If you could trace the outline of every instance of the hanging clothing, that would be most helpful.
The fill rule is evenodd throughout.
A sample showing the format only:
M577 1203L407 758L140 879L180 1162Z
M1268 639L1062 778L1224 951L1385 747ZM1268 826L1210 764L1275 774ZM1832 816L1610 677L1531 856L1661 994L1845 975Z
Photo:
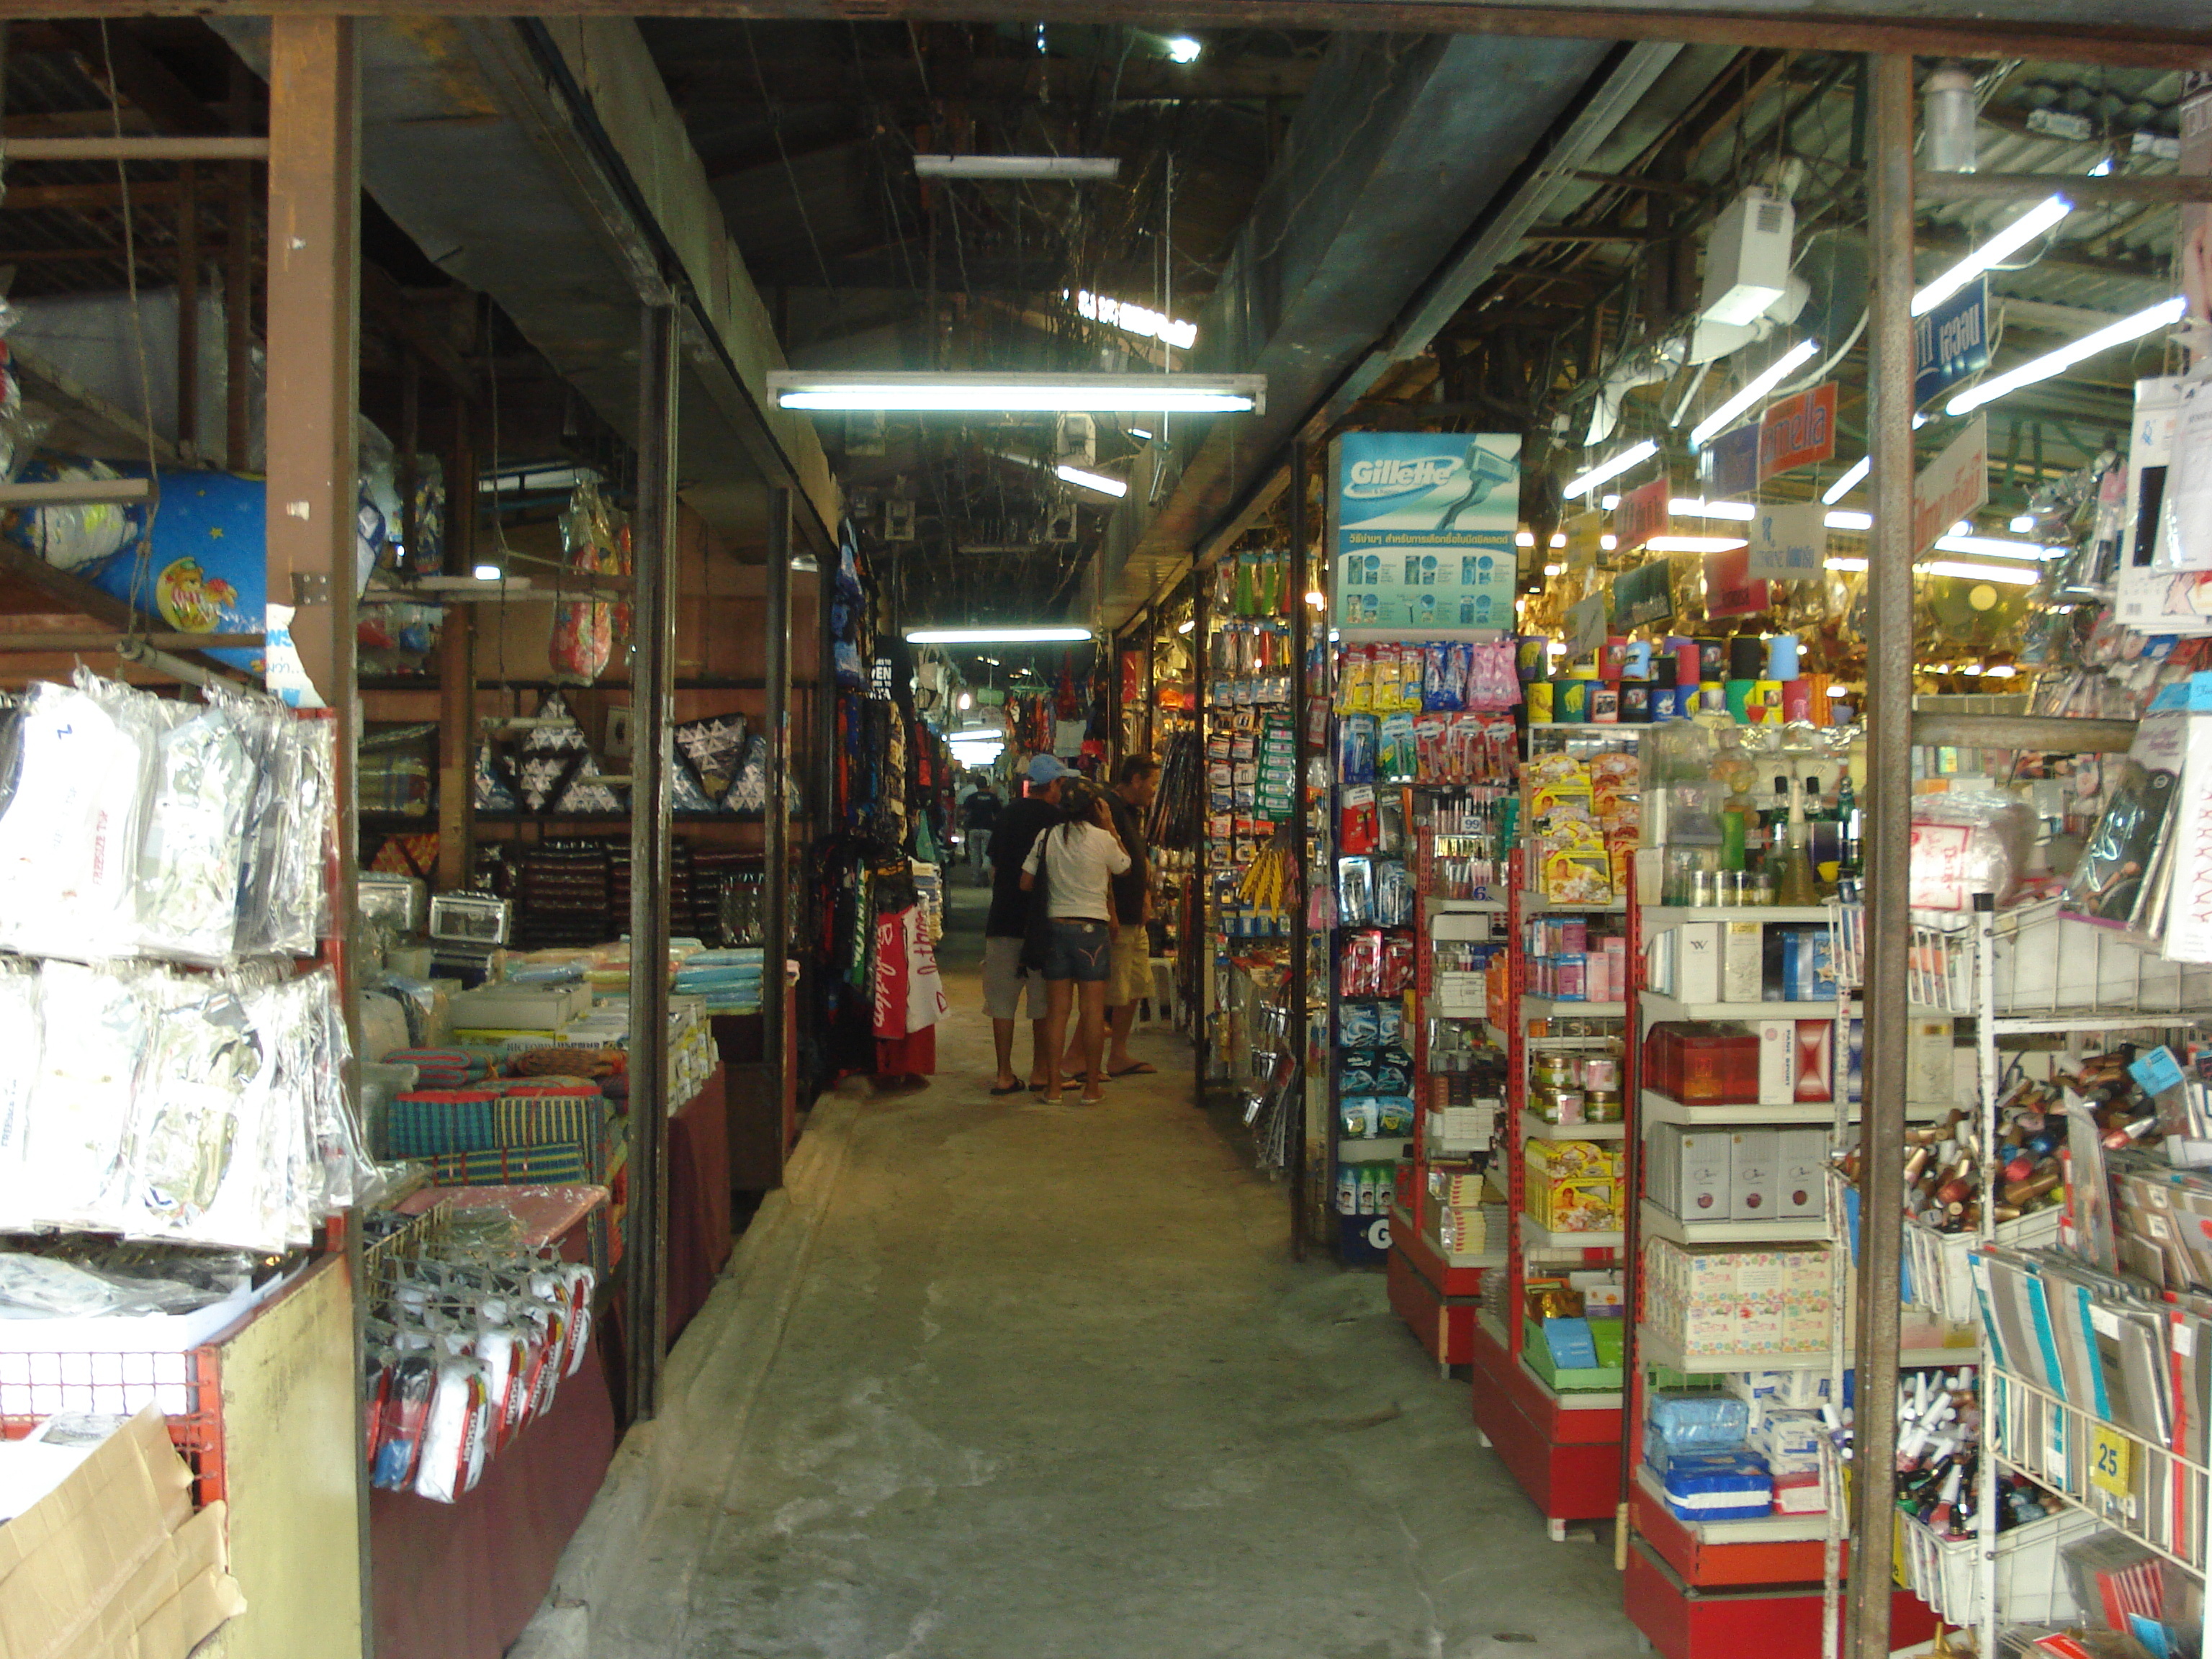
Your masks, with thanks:
M934 1072L934 1026L950 1009L919 906L911 905L899 911L881 915L877 919L874 983L874 1030L878 1051L878 1073L888 1076Z

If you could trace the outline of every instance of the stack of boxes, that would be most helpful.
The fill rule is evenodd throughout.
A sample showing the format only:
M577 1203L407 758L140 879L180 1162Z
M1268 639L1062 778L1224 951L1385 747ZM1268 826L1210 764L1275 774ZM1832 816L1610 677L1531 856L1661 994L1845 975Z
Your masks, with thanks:
M1757 1127L1715 1129L1656 1123L1650 1132L1650 1162L1645 1176L1645 1195L1666 1212L1686 1222L1819 1220L1822 1215L1827 1133L1814 1127Z
M1486 1176L1479 1172L1459 1172L1431 1168L1428 1178L1433 1202L1429 1212L1434 1221L1437 1243L1448 1256L1479 1256L1505 1248L1504 1205L1498 1194L1486 1190Z
M1525 1149L1526 1212L1537 1224L1552 1232L1608 1233L1621 1231L1622 1161L1617 1150L1608 1145L1577 1140L1530 1140Z
M1559 1001L1612 1002L1624 1000L1628 994L1627 941L1623 934L1594 934L1583 917L1536 919L1526 924L1529 994Z
M1796 1355L1825 1351L1828 1345L1832 1298L1826 1246L1680 1245L1652 1237L1645 1246L1646 1318L1653 1331L1688 1354Z

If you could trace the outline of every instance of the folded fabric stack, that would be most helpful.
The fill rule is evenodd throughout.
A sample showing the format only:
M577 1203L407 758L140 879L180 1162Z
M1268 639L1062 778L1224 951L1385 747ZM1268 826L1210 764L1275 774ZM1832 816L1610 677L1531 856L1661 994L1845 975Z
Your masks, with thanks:
M486 1053L453 1048L397 1050L384 1056L384 1064L412 1066L416 1068L418 1084L422 1088L434 1090L460 1089L486 1076L490 1067Z
M764 951L757 946L696 952L684 961L678 970L673 988L677 995L702 997L710 1012L719 1014L745 1014L761 1012Z

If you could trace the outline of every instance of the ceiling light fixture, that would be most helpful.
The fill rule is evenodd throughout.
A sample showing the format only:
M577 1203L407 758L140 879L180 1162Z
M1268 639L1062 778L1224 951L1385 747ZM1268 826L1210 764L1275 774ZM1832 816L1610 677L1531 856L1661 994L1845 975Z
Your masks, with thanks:
M1830 512L1824 515L1824 527L1864 532L1871 529L1873 520L1871 514L1860 510L1839 509Z
M1824 491L1821 499L1825 504L1833 506L1867 477L1870 468L1871 456L1863 456ZM1915 431L1928 424L1932 416L1923 413L1916 413L1911 420Z
M767 375L768 389L781 407L793 410L1018 412L1158 410L1167 413L1264 413L1267 376L1249 374L1111 374L868 373L774 370Z
M2187 306L2185 296L2177 295L2077 339L1959 394L1945 405L1946 414L1959 416L2023 387L2044 380L2109 349L2132 341L2179 321Z
M1187 64L1194 62L1201 55L1202 44L1192 36L1177 36L1168 39L1165 43L1165 50L1170 61L1180 64Z
M1054 468L1055 476L1066 482L1115 498L1126 497L1129 486L1126 482L1106 475L1092 472L1066 464L1058 464Z
M1726 501L1711 501L1696 498L1674 498L1670 502L1670 514L1678 517L1691 517L1749 522L1756 517L1758 510L1753 504Z
M2039 235L2052 229L2072 212L2072 204L2064 196L2053 194L1992 235L1987 241L1917 292L1912 298L1910 314L1921 317L1975 277L1995 266Z
M2014 517L2008 523L2008 528L2016 534L2030 533L2033 531L2035 520L2032 514L2021 514Z
M1966 533L1955 532L1938 538L1934 546L1941 550L1982 556L2048 562L2065 556L2070 549Z
M2031 586L2040 580L2040 573L2033 568L1990 564L1972 562L1945 560L1931 562L1921 567L1927 574L2020 586Z
M1193 632L1194 629L1194 621L1187 619L1178 625L1176 631L1178 635L1188 635Z
M1657 553L1715 553L1730 551L1747 545L1744 538L1723 536L1662 535L1651 538L1644 544L1647 550Z
M1814 341L1802 340L1780 356L1691 430L1690 440L1692 447L1702 447L1710 439L1725 429L1736 416L1754 405L1792 372L1815 355L1818 348Z
M1548 563L1544 566L1544 575L1553 576L1563 574L1565 568L1564 563Z
M1658 446L1656 441L1646 439L1622 451L1570 482L1565 491L1570 496L1589 493L1606 482L1658 453Z
M1141 441L1150 441L1155 434L1149 429L1133 426L1124 428L1127 435Z
M911 644L961 644L1078 642L1091 639L1091 630L1073 626L1043 626L1040 627L981 627L964 629L922 629L908 630L903 636Z
M472 574L475 580L482 581L499 581L504 574L501 567L495 563L479 563L474 566Z
M1865 557L1852 556L1833 556L1826 559L1825 568L1842 572L1863 572L1868 568L1869 562Z
M1117 178L1121 163L1119 158L1046 155L994 155L918 154L914 158L915 173L921 177L997 179L1075 179L1112 180Z
M1174 319L1145 307L1082 290L1063 290L1063 299L1072 302L1081 317L1106 325L1140 337L1156 338L1174 348L1187 350L1194 345L1197 331L1195 323Z

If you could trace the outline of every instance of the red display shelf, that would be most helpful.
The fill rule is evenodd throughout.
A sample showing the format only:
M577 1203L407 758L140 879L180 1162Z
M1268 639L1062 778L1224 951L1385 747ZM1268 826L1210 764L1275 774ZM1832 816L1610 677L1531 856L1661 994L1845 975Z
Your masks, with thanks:
M1823 1577L1824 1543L1818 1534L1819 1517L1808 1517L1801 1523L1777 1522L1774 1530L1814 1535L1738 1541L1711 1542L1703 1527L1677 1520L1640 1480L1631 1482L1629 1496L1632 1527L1687 1585L1705 1589L1818 1583ZM1847 1540L1843 1558L1844 1571L1849 1571L1850 1552ZM1735 1530L1723 1524L1721 1532Z
M1401 1209L1393 1211L1392 1241L1394 1255L1403 1253L1409 1267L1425 1280L1438 1296L1449 1299L1473 1297L1480 1294L1482 1273L1499 1269L1450 1265L1434 1240L1422 1231L1413 1212Z
M1446 1296L1414 1262L1394 1226L1392 1248L1387 1265L1388 1291L1391 1306L1441 1367L1466 1364L1472 1363L1477 1303L1471 1297ZM1456 1270L1478 1273L1482 1270Z
M1755 1653L1762 1659L1816 1659L1824 1651L1820 1632L1824 1595L1820 1583L1768 1585L1718 1593L1688 1586L1651 1547L1645 1536L1631 1539L1624 1583L1625 1607L1632 1623L1665 1659L1735 1659ZM1899 1589L1893 1596L1890 1644L1894 1650L1927 1642L1938 1627L1933 1613L1912 1594Z
M1553 1540L1563 1540L1568 1522L1612 1519L1616 1513L1620 1472L1620 1413L1617 1408L1601 1411L1565 1410L1557 1397L1478 1322L1473 1331L1473 1409L1477 1428L1543 1516Z

